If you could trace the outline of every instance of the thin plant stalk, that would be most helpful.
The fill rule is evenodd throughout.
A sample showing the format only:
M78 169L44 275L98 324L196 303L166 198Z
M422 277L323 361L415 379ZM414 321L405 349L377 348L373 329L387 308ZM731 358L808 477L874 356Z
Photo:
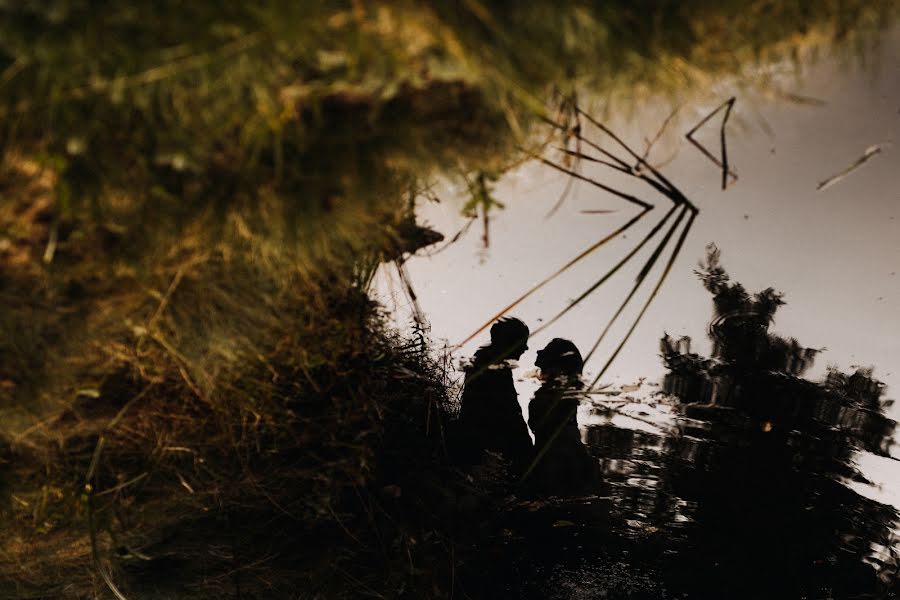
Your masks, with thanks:
M572 177L589 183L615 196L642 207L646 210L654 209L654 206L630 194L625 193L615 189L589 177L583 175L577 172L557 164L545 158L541 157L541 162L555 169Z
M584 358L585 363L591 358L613 325L642 285L646 277L658 259L662 251L668 244L672 236L689 210L686 206L679 214L676 220L669 229L641 270L637 277L634 285L606 326L594 344Z
M597 242L588 247L552 274L532 287L493 316L457 345L457 347L463 346L489 327L492 323L504 315L560 275L610 241L628 230L649 212L651 208L646 208L620 227Z
M604 366L591 383L588 389L590 390L594 388L627 342L659 291L672 268L682 248L697 215L698 211L692 210L691 215L676 244L672 254L663 271L657 283L631 327L619 345L610 357Z
M678 205L673 205L663 218L659 221L643 239L640 243L636 246L602 277L591 286L577 298L571 301L566 307L545 323L531 333L531 337L538 334L553 324L591 294L611 277L635 255L648 241L654 237L665 223L669 219L676 209Z

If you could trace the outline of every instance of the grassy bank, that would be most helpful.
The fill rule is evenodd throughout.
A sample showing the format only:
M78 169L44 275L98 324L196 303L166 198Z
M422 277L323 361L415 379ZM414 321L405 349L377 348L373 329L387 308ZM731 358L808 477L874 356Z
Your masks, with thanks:
M444 426L450 411L445 366L434 363L424 340L397 338L365 295L371 266L415 247L403 228L414 217L415 200L437 174L478 183L550 142L543 118L556 118L554 99L579 90L623 100L736 74L754 63L796 58L819 44L861 45L898 10L895 2L843 2L611 3L599 8L575 2L535 3L526 11L506 2L272 2L252 7L170 1L141 5L112 0L102 3L0 3L0 415L0 598L173 597L445 597L455 589L457 559L465 554L479 492L443 461ZM474 208L488 211L491 196L472 184Z

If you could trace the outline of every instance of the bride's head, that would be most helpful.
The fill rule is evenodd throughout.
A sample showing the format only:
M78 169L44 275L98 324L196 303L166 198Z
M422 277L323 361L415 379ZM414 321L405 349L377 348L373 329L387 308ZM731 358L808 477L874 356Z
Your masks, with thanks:
M582 373L583 359L578 349L571 341L560 338L555 338L545 347L537 352L537 358L535 364L541 371L540 375L541 379L550 379L561 376L570 377L577 377Z

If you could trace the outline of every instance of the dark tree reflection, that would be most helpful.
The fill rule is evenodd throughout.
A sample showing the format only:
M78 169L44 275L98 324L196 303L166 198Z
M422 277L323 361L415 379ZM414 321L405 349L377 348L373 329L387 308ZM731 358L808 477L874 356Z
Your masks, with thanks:
M784 304L781 294L770 288L752 295L729 277L719 263L719 251L712 246L699 276L713 296L714 316L709 329L714 354L710 359L691 352L689 339L662 338L662 355L669 372L662 387L682 404L686 418L671 443L668 475L675 494L694 506L691 552L711 567L705 572L710 584L723 590L736 585L750 596L779 594L789 597L846 597L887 592L886 587L896 587L896 567L879 549L892 545L897 511L862 497L839 481L843 478L865 481L852 459L859 449L887 456L895 423L884 416L883 385L865 368L846 375L832 368L823 383L801 378L819 351L801 346L795 339L781 337L769 331L778 307ZM691 461L678 460L689 454Z
M662 355L669 372L663 381L664 403L675 402L676 417L640 431L615 426L616 401L595 403L584 441L603 472L603 484L595 494L524 510L510 517L511 526L523 533L515 573L533 573L510 597L529 598L792 598L891 598L900 593L897 553L898 510L859 495L847 483L867 483L854 462L860 451L888 456L896 423L885 416L884 386L868 368L844 373L832 367L822 382L803 378L819 351L771 332L777 310L785 300L772 288L753 294L731 280L720 264L718 250L712 247L698 275L713 298L714 314L708 331L714 347L710 358L691 351L690 339L662 339Z

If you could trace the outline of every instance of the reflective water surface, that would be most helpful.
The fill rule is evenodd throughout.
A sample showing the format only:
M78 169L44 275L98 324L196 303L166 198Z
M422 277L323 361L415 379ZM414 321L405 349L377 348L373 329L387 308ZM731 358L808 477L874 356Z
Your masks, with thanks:
M761 314L757 302L766 295L749 296L727 278L707 283L723 313L710 326L714 357L691 353L688 339L661 341L668 372L661 386L585 398L581 410L583 442L602 469L602 482L591 495L541 497L512 505L508 520L512 538L506 545L516 568L497 592L516 597L577 598L664 598L668 597L733 598L888 598L900 593L899 510L856 493L847 483L868 484L854 461L861 452L888 458L896 423L885 416L884 385L863 368L845 374L832 367L824 381L816 383L802 377L803 368L811 366L812 353L767 331L775 313Z
M700 209L697 228L647 316L597 388L582 392L577 416L582 442L600 471L600 481L586 492L526 494L510 499L500 530L504 550L490 565L470 565L484 589L471 591L472 597L561 598L891 598L900 594L900 465L893 437L897 410L888 399L900 381L900 301L896 155L887 149L900 125L899 29L886 38L883 63L870 72L841 68L832 61L817 66L795 90L826 102L817 108L750 102L732 142L733 162L741 171L741 181L724 194L710 180L709 164L673 143L673 163L666 168ZM484 319L629 216L604 197L581 185L553 218L544 218L566 183L532 168L500 189L518 200L491 222L491 246L485 250L474 234L433 257L409 261L419 302L431 321L433 336L458 342ZM570 338L585 354L617 304L609 298L631 286L633 273L605 288L604 299L587 302L531 340L516 382L524 417L540 383L530 376L535 350L552 337ZM622 256L624 246L611 245L607 253L560 279L555 287L521 304L513 313L536 328ZM883 160L818 191L815 186L873 143L886 143ZM711 240L721 246L725 262L748 290L720 277L708 261L700 283L693 272ZM426 207L423 215L449 238L462 224L452 204ZM584 368L590 382L613 349L604 347ZM456 349L457 355L471 355L480 337ZM787 306L779 310L782 300L768 285L786 293ZM654 130L645 122L630 129Z

